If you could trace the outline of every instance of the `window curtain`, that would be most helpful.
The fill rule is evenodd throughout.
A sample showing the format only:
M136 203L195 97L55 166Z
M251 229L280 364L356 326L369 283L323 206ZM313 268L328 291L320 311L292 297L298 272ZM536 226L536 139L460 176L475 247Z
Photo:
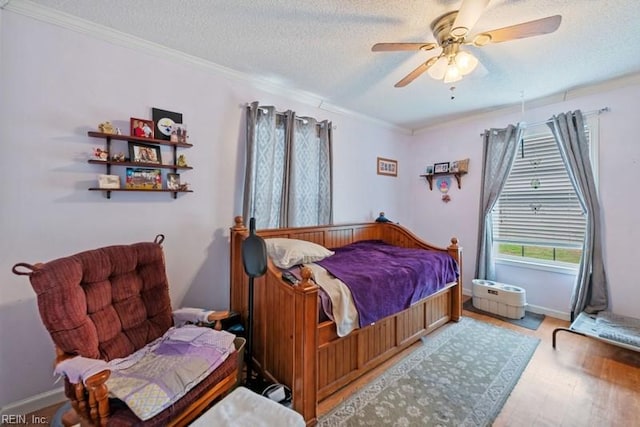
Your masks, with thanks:
M489 129L484 132L483 141L483 156L482 183L480 201L480 205L478 247L476 267L476 279L495 280L495 261L493 251L493 223L492 210L503 188L512 166L524 130L522 126L509 125L506 129Z
M243 214L245 221L255 216L257 228L273 228L332 224L332 123L328 121L319 122L313 118L299 117L292 111L281 113L277 112L274 107L259 106L258 101L247 106L246 127L246 157L245 184L243 202Z
M588 142L584 127L583 116L579 109L575 111L552 116L548 124L555 138L570 178L586 216L586 225L582 256L571 300L571 315L572 319L581 312L596 313L608 308L608 299L607 282L603 258L601 220L600 209L594 177L589 154Z

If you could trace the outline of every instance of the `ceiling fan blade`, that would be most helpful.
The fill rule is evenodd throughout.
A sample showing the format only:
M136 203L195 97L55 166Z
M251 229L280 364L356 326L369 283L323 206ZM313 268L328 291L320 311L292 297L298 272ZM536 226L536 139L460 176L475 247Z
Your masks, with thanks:
M434 43L430 43L424 42L426 43L378 43L374 45L373 44L372 51L376 52L379 51L406 51L421 50L425 51L434 49L438 45Z
M450 34L455 37L460 38L464 37L475 24L488 4L490 0L464 0L458 12L455 20L451 29Z
M483 46L490 43L497 43L551 33L558 29L562 18L560 14L515 25L489 31L476 35L473 39L473 44L477 46Z
M403 87L409 84L419 76L428 70L441 56L437 56L431 58L424 63L419 66L411 72L401 80L394 85L394 87Z

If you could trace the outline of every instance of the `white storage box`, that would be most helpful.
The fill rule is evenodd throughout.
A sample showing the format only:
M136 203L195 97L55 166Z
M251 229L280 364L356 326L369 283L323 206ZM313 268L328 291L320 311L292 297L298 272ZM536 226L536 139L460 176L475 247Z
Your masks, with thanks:
M509 318L514 319L520 319L525 316L526 298L526 293L524 289L519 287L493 281L485 280L473 279L473 306L478 309Z

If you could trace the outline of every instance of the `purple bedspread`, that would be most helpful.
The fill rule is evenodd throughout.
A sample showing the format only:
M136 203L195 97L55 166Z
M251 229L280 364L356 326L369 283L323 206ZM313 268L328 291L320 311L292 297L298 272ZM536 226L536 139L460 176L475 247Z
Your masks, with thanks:
M458 267L454 258L445 252L403 248L387 244L381 241L368 240L353 243L333 250L335 254L317 263L346 284L351 291L358 314L361 328L378 320L408 308L412 304L441 289L448 283L458 280Z

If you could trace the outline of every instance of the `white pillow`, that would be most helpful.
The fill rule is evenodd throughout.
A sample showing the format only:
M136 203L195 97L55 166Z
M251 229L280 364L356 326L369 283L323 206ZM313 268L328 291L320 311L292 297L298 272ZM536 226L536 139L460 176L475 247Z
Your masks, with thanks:
M335 253L318 244L303 240L284 238L269 238L265 240L268 254L276 266L280 268L287 269L299 264L315 262L323 259Z

